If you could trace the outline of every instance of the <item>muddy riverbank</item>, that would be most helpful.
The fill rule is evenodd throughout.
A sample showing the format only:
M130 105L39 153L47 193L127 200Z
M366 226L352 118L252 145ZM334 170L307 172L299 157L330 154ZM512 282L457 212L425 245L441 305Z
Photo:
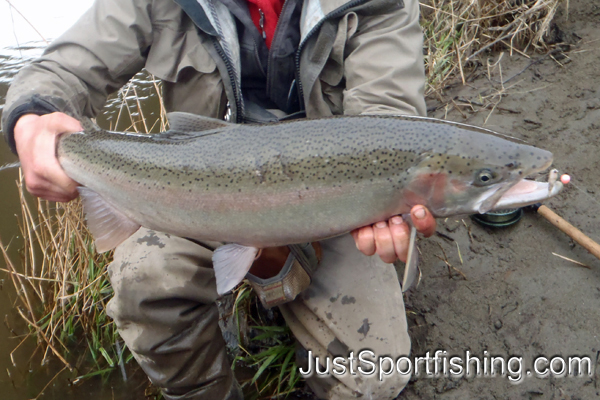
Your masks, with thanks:
M434 379L414 378L400 399L592 399L600 396L596 370L600 345L600 261L534 212L527 212L516 226L500 229L487 228L476 224L470 219L440 221L438 231L444 235L421 241L423 277L420 287L408 295L409 316L412 321L413 355L422 355L439 350L464 358L466 351L483 361L484 357L522 357L519 384L512 383L507 377L449 379L442 377ZM571 1L568 18L563 9L557 19L558 27L573 45L551 56L490 55L490 74L486 65L481 67L464 86L456 86L445 93L446 104L436 100L430 101L431 115L487 127L516 137L553 152L556 168L572 176L572 183L547 205L595 240L600 243L600 176L597 171L600 165L600 1ZM589 357L594 371L593 375L539 378L533 368L534 359L542 356L549 358ZM588 265L590 270L553 254L558 254ZM560 371L560 360L553 369ZM502 101L494 107L502 95Z

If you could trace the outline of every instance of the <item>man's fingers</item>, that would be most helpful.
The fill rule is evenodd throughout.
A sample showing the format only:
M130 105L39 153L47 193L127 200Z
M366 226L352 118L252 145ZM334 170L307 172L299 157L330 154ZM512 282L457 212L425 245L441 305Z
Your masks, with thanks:
M373 228L370 226L366 226L352 231L352 236L354 237L358 250L368 256L375 254L375 244Z
M412 222L417 230L426 237L428 237L434 234L436 229L436 223L435 219L425 206L416 205L411 210Z
M61 133L81 131L81 125L76 119L60 113L47 114L49 115L40 116L29 114L20 118L15 127L15 140L24 175L27 188L30 193L38 197L53 201L69 201L78 196L77 183L67 176L60 165L56 157L56 143Z
M394 245L395 253L398 259L404 262L407 258L410 234L410 227L403 220L400 216L393 216L389 221L389 226Z
M382 221L370 226L357 229L351 232L356 242L357 248L366 255L370 256L377 253L384 262L391 263L398 259L405 261L407 256L410 236L410 228L406 222L399 216L394 216L388 221ZM424 206L419 205L413 207L411 211L411 219L416 229L425 236L430 236L435 232L436 226L436 222L433 216Z
M68 177L60 165L56 157L55 152L58 136L55 130L44 130L39 135L35 143L37 157L33 160L34 183L40 180L44 181L42 185L45 186L44 197L48 199L53 198L59 198L71 200L77 196L77 182ZM53 129L64 130L57 126L52 126L64 121L66 126L77 127L79 122L63 114L59 114L52 114L53 118L47 124ZM64 115L65 118L61 118L60 115Z
M63 183L56 184L55 181L48 180L44 178L40 178L38 175L30 174L24 170L24 176L27 189L32 195L52 201L66 202L78 197L77 183L71 180L67 177L68 181Z
M30 192L31 194L49 201L66 203L74 199L79 195L77 191L75 195L69 194L61 194L60 189L50 189L40 194L40 196Z
M376 252L383 261L387 263L391 263L395 261L397 257L395 250L394 241L389 227L387 222L383 221L374 224L373 229L375 242Z
M52 183L58 190L60 192L68 197L74 198L78 195L77 189L78 183L69 177L64 171L55 157L52 157L47 160L47 170L43 177Z
M45 120L46 128L49 131L54 132L59 135L63 133L79 132L83 130L81 123L76 119L65 114L56 112L57 113L48 114L47 117L49 117Z

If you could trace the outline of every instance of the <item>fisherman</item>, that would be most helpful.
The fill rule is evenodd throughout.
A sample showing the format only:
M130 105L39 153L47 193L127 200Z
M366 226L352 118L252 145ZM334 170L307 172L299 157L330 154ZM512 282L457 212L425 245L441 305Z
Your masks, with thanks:
M183 111L243 123L266 123L285 119L375 113L425 115L422 40L417 0L98 0L77 23L48 47L42 56L17 74L8 93L1 122L8 145L19 155L29 193L48 200L66 202L78 197L77 184L64 174L55 156L55 146L58 135L82 130L78 118L96 116L109 96L143 68L163 80L163 98L167 111ZM406 259L409 227L399 215L319 244L298 246L292 254L288 248L264 249L247 276L267 307L277 305L304 351L299 351L300 359L307 354L347 357L367 348L377 356L400 357L409 353L410 347L401 288L392 262ZM166 399L241 399L241 391L233 375L218 324L217 294L211 256L218 243L193 241L142 228L117 248L109 272L115 294L107 310L134 356L154 384L161 388ZM410 377L394 374L380 382L377 375L347 375L313 376L306 381L319 398L336 399L363 397L392 400L403 389ZM413 223L426 237L435 231L435 221L427 209L415 205L411 213Z

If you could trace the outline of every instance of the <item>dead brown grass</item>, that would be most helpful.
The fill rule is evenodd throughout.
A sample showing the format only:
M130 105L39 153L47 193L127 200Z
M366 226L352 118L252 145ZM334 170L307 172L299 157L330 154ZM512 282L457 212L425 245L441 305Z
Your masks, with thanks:
M51 356L58 358L75 378L74 383L91 376L107 374L119 368L125 379L124 364L132 358L118 335L116 327L106 314L106 305L113 293L108 279L106 267L112 258L112 252L99 254L95 250L92 237L86 226L80 201L76 200L69 203L53 203L34 198L26 193L22 173L17 184L20 199L21 211L18 222L23 242L19 260L11 258L6 246L0 241L0 248L7 266L6 270L17 292L18 297L15 309L29 328L29 334L37 337L38 351L42 353L41 365L45 365ZM119 92L113 102L119 104L115 124L125 126L129 131L147 132L154 127L145 125L150 119L144 118L143 106L139 100L136 87L130 83ZM165 130L166 119L158 82L152 77L142 73L133 79L144 80L145 90L154 90L159 103L159 116L152 123L156 128Z
M95 252L91 237L83 220L80 202L56 205L43 200L33 200L24 191L23 178L21 173L18 188L21 201L21 212L19 225L24 245L22 249L20 263L11 259L5 246L0 242L0 249L3 253L9 275L17 291L19 303L16 310L29 327L31 334L37 336L38 350L42 352L41 365L46 364L50 355L58 358L67 369L84 374L91 369L86 366L80 369L86 357L71 357L71 350L83 348L91 356L93 368L102 370L116 365L121 360L114 347L117 336L116 329L104 313L105 306L112 293L104 269L110 257Z
M487 50L508 50L511 55L515 52L523 54L546 50L548 34L557 9L562 0L426 0L421 3L422 25L424 29L426 53L425 60L429 87L428 93L442 90L447 83L458 77L465 83L466 69L485 57Z

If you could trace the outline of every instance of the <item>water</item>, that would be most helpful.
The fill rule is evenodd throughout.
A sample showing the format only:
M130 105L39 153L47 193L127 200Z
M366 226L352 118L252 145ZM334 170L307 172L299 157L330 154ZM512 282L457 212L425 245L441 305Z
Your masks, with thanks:
M50 1L42 0L2 0L0 4L0 50L10 47L17 48L29 42L48 40L58 37L65 29L73 24L92 4L94 0L54 0Z
M142 399L147 380L139 368L132 377L133 369L128 367L129 379L125 384L117 370L106 382L99 378L93 378L77 385L69 384L79 373L62 371L63 365L57 360L51 361L48 365L40 366L41 354L34 352L36 344L34 339L24 341L12 355L13 350L24 338L15 336L28 331L15 309L18 304L16 293L7 273L0 271L0 311L4 321L4 328L0 328L0 399L5 400L22 400L35 398L43 392L39 400L50 399L73 400L85 397L97 400L127 400ZM4 1L0 2L0 116L3 110L6 93L14 76L23 66L42 53L46 43L40 36L49 39L59 36L65 28L71 25L91 4L92 0L55 0L51 2L36 0L11 0L12 4L25 15L29 23ZM0 171L0 238L5 245L11 243L9 250L14 260L18 260L18 251L20 244L17 216L20 212L18 193L15 182L19 177L17 168ZM118 129L124 129L131 125L126 116L132 115L134 119L139 117L134 94L130 89L126 96L116 96L110 99L97 122L104 127L114 126L118 115L122 113ZM139 74L133 81L137 95L143 105L148 123L153 124L159 114L158 102L155 96L155 84L144 74ZM0 166L17 161L6 145L0 143ZM123 97L128 100L129 109L122 107ZM0 268L6 269L4 259L0 256ZM38 32L29 25L34 25Z

